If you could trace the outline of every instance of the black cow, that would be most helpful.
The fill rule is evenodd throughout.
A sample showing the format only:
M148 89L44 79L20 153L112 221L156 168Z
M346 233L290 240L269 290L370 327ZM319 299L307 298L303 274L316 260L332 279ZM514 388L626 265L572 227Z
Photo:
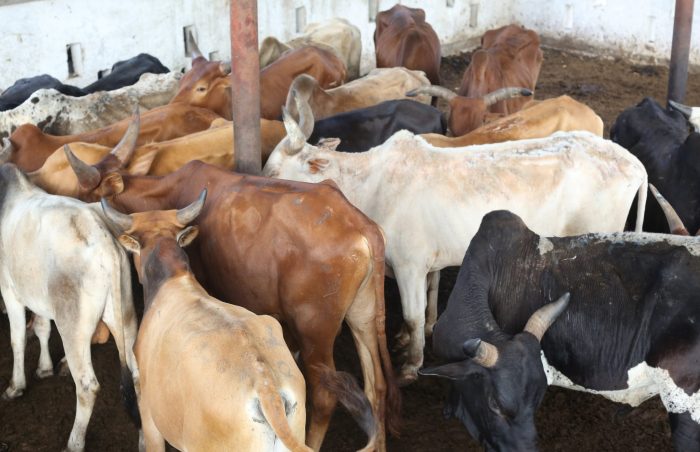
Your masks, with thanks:
M100 91L110 91L135 84L144 73L150 73L157 74L171 72L157 58L148 54L143 53L124 61L119 61L113 65L110 73L84 88L85 92L90 93Z
M446 411L460 419L471 433L489 450L536 450L535 411L543 397L548 383L580 390L599 391L608 398L636 405L659 393L669 412L676 450L700 450L700 440L700 350L700 238L646 233L589 234L575 237L543 238L530 231L519 217L505 210L486 214L467 251L445 312L439 319L432 334L434 352L451 363L420 372L424 375L445 377L454 380ZM553 304L549 302L570 291L571 303L566 295Z
M135 57L114 64L111 73L82 89L71 85L67 85L47 74L17 80L14 84L5 90L0 97L0 111L10 110L20 105L35 92L40 89L54 89L66 95L76 97L84 96L93 92L113 90L136 83L143 73L162 73L169 72L168 68L162 65L158 59L148 54L140 54Z
M700 228L700 134L689 131L689 122L680 112L663 108L651 98L645 98L636 106L626 110L618 116L610 132L611 139L627 149L641 161L647 170L649 182L655 185L675 208L688 229L693 233ZM644 220L644 230L652 232L668 232L663 214L656 203L649 201ZM633 206L629 224L633 224L635 210Z
M324 138L340 138L337 150L347 152L363 152L383 143L397 131L405 129L415 134L428 133L446 134L447 125L444 115L437 109L425 104L410 100L404 99L386 101L373 106L354 110L334 115L315 122L313 132L308 141L312 144L316 144Z

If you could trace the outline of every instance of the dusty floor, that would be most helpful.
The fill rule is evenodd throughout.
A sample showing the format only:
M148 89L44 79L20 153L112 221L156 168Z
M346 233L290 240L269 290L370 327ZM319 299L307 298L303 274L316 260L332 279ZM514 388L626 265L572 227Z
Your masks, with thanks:
M541 450L550 451L670 450L670 434L666 414L658 399L654 399L633 410L592 395L550 388L540 409L537 419ZM637 103L646 95L661 101L665 99L668 70L663 67L630 65L624 62L593 59L547 50L536 92L537 99L568 94L590 105L604 120L607 134L613 121L622 110ZM38 358L38 341L32 338L28 344L26 364L28 387L23 397L11 402L0 401L0 443L7 443L10 451L56 451L64 446L71 428L75 409L74 385L69 377L53 377L39 381L32 377ZM422 379L403 391L403 432L400 438L389 438L389 451L418 450L443 451L480 449L456 420L444 420L442 414L443 383L431 379ZM137 434L121 406L118 391L118 358L113 343L93 347L93 359L101 388L87 435L87 451L136 450ZM364 438L350 419L339 409L333 420L323 448L328 451L354 450L362 446ZM0 314L0 390L4 390L11 375L12 358L9 340L9 328L6 316ZM469 57L465 55L443 60L442 72L443 84L453 89L458 86ZM340 368L349 369L359 376L354 348L349 335L343 332L336 348L336 359ZM390 335L397 330L400 318L398 291L393 281L387 281L387 298ZM700 75L690 75L686 103L700 106ZM442 273L440 303L445 303L454 282L456 269L449 269ZM55 362L63 355L60 340L54 329L51 346ZM433 361L428 351L426 363Z

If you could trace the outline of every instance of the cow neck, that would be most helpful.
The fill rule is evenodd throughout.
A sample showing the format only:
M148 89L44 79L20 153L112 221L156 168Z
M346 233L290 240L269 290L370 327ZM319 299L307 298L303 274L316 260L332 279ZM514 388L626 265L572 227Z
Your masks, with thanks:
M349 199L351 203L359 208L366 214L365 209L366 200L375 199L377 191L377 178L371 177L378 172L371 170L374 168L380 168L384 165L374 161L376 155L380 155L371 151L355 153L349 153L334 151L328 151L331 155L333 161L342 162L339 168L340 177L335 181L339 186L344 195Z
M144 313L148 311L162 286L169 280L182 276L188 276L194 280L186 253L177 243L174 239L167 239L163 238L158 240L152 250L148 251L144 250L145 256L142 256L142 278L144 289Z

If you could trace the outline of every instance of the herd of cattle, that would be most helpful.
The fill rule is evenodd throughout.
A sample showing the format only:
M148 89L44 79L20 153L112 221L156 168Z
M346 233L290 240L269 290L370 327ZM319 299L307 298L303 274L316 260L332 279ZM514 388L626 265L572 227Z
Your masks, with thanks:
M669 412L675 449L700 451L700 241L687 233L700 230L699 110L673 103L670 110L647 98L621 114L604 140L602 119L589 107L569 97L533 99L543 57L537 33L513 24L485 33L466 70L458 94L440 86L441 45L423 10L397 5L376 15L376 69L359 78L360 33L343 18L309 26L304 36L287 43L265 38L260 49L263 177L233 173L230 66L204 58L193 41L192 68L183 75L172 73L148 54L115 64L110 75L83 89L64 85L47 75L20 80L0 95L0 133L4 134L0 162L0 288L9 320L14 368L3 399L14 399L25 391L24 354L27 331L34 330L41 347L37 377L54 375L48 344L53 319L63 343L66 363L76 386L76 416L66 449L81 451L99 385L90 358L90 341L105 342L112 333L119 352L122 389L128 411L142 428L145 450L164 450L165 441L182 450L319 450L338 400L369 436L365 450L386 450L386 432L399 433L400 389L420 376L451 379L446 412L458 418L487 450L537 450L534 416L548 383L590 392L635 406L658 394ZM363 391L350 375L334 370L333 348L344 320L350 328L362 368ZM384 275L397 279L404 318L394 356L389 353L385 331ZM441 268L462 265L444 314L438 318L437 294ZM131 253L144 295L144 316L138 323L127 251ZM443 365L423 368L425 339L432 334L432 346ZM438 96L450 102L447 118L434 107Z

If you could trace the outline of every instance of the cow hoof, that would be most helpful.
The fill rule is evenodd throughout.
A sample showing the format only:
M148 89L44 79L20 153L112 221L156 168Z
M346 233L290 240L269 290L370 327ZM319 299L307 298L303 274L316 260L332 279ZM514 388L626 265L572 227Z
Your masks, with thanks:
M10 386L6 390L3 394L2 393L1 399L7 401L15 399L23 395L23 389L15 389Z
M41 379L42 379L53 376L54 374L52 367L47 369L37 369L35 373L36 378Z
M417 368L412 366L410 367L404 367L402 370L397 382L400 387L405 387L417 380L418 375L417 372Z

